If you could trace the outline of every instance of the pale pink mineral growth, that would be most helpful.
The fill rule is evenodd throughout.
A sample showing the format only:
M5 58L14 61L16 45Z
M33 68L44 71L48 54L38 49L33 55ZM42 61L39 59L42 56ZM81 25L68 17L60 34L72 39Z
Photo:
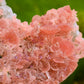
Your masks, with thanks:
M3 0L0 0L1 3Z
M77 65L79 58L82 58L84 54L84 38L83 40L82 35L79 31L79 27L76 23L78 20L76 16L76 12L75 10L71 10L69 6L65 6L56 10L57 9L52 9L48 11L45 15L39 16L38 15L34 16L29 26L27 22L25 22L21 23L20 20L16 19L15 15L14 15L12 11L10 19L8 14L5 18L6 13L5 15L6 9L4 13L2 13L2 9L0 9L0 18L0 84L58 84L65 80L70 74L72 74L77 67Z
M3 14L3 11L4 10L0 9L0 18Z

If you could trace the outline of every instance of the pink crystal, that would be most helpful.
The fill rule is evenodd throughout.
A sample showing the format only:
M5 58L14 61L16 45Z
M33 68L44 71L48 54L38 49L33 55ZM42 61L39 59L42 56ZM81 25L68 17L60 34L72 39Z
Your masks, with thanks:
M83 55L84 53L84 47L83 49L84 43L84 38L83 40L82 35L79 31L79 28L77 24L76 25L76 21L78 21L75 10L71 10L69 6L65 6L56 10L57 9L52 9L48 11L45 15L41 16L35 15L37 16L34 16L29 26L27 22L25 22L21 23L20 20L16 19L16 17L14 16L10 19L11 18L6 18L3 16L0 19L0 63L0 84L58 84L65 80L70 74L72 74L77 67L77 63L79 59L80 58L84 57ZM2 11L0 8L0 15L3 15Z

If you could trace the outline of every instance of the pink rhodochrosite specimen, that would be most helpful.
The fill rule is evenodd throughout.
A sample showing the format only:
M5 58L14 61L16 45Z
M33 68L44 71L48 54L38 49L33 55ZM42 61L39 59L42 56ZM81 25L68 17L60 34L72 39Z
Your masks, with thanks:
M67 6L57 9L52 9L48 11L47 12L46 14L42 16L37 16L39 15L34 16L29 26L27 22L20 23L22 22L16 18L15 14L13 14L12 10L7 6L6 5L4 0L0 0L0 84L58 84L62 82L64 80L71 74L72 74L77 67L77 63L80 58L84 57L84 38L83 40L82 35L79 31L79 27L76 23L78 20L76 16L76 12L75 10L71 10L69 6Z

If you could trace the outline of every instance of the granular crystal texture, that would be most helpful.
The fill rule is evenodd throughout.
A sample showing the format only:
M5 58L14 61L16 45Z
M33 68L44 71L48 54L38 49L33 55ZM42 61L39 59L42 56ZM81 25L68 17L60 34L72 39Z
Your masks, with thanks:
M27 22L23 22L23 23L19 20L17 19L15 15L10 8L6 6L5 2L2 2L5 0L0 0L0 44L0 84L58 84L65 80L70 74L72 74L77 67L78 60L83 57L84 57L84 38L83 40L82 35L79 31L79 27L76 23L78 20L76 16L76 12L75 10L71 10L69 6L67 6L57 9L52 9L48 11L47 12L46 14L41 16L37 15L32 18L32 21L29 26ZM10 9L11 13L9 14L8 12Z

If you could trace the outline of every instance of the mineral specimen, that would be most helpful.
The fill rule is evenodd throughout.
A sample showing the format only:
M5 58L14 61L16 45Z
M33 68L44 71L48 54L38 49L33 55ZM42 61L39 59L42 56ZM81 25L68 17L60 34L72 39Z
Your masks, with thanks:
M67 6L57 9L52 9L48 11L47 12L45 15L39 16L37 15L33 17L32 22L28 25L27 21L22 23L19 19L17 19L15 14L12 12L11 8L6 5L5 0L0 0L0 84L58 84L65 80L70 74L72 74L77 67L77 63L80 58L84 57L84 38L83 40L82 35L79 31L79 27L76 23L78 20L76 16L76 12L75 10L71 10L69 6Z

